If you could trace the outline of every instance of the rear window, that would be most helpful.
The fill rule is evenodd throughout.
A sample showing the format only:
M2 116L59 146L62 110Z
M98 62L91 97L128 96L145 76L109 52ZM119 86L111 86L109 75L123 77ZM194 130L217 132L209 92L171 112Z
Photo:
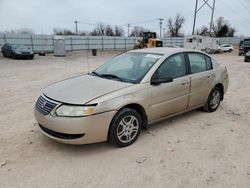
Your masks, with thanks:
M213 69L213 65L212 61L210 57L200 53L188 53L188 57L190 64L190 69L192 74L201 72Z

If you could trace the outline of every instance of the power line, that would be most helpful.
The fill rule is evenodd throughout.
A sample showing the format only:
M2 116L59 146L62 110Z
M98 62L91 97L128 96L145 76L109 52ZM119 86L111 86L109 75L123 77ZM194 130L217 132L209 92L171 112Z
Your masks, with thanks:
M245 17L244 17L238 13L239 12L234 10L236 9L234 9L224 1L222 0L218 2L223 3L227 8L228 6L228 10L229 9L237 15L237 16L242 18L243 19L249 24L250 20L249 20Z
M248 13L249 11L249 9L247 7L250 5L246 5L244 1L244 3L240 0L237 1L243 6L241 7L244 7L247 11Z
M245 23L242 22L238 20L233 17L231 17L229 18L230 17L222 11L217 8L214 9L218 12L219 12L227 18L231 19L232 20L236 21L235 22L235 26L236 24L240 26L245 26L243 28L249 27L248 28L249 31L250 27L250 26L245 24Z
M132 25L141 24L153 22L157 22L159 20L155 19L153 20L142 21L136 22L129 22L130 26ZM120 25L123 27L127 26L129 24L122 24L124 25Z

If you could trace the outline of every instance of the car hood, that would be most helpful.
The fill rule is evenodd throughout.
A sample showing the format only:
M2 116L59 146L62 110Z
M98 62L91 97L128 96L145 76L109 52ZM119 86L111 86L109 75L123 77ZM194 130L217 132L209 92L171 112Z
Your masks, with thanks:
M107 94L123 88L130 86L134 84L129 83L121 82L113 80L101 78L96 76L88 75L80 75L82 76L78 76L61 81L53 84L44 89L43 94L44 92L44 95L54 100L65 103L72 104L83 104L87 103L92 100Z

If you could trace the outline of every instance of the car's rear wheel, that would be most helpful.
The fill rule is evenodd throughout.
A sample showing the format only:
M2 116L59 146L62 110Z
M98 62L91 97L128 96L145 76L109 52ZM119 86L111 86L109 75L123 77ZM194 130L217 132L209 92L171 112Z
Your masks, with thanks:
M4 51L2 53L4 57L7 57Z
M207 111L208 112L212 112L216 111L220 104L220 102L222 98L222 93L219 87L214 87L210 93L207 101L206 104L203 108L203 110Z
M138 137L140 133L142 125L142 120L140 114L136 111L132 109L128 108L123 108L115 115L111 123L108 136L108 141L113 145L120 147L125 147L130 145L134 143Z
M231 49L229 49L228 52L230 53L234 50Z

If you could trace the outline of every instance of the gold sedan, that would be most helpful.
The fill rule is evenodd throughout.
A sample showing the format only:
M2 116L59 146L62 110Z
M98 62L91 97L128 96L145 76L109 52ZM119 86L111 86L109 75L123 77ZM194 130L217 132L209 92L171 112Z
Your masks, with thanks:
M139 135L142 128L146 128L148 125L185 112L202 107L205 111L213 112L218 108L220 103L223 99L228 87L228 73L226 67L218 63L208 55L200 51L177 48L150 48L152 49L133 50L115 57L101 66L91 73L67 79L49 86L45 89L37 101L34 110L35 117L43 134L57 141L69 144L86 144L107 141L112 144L121 147L128 146L135 142Z

